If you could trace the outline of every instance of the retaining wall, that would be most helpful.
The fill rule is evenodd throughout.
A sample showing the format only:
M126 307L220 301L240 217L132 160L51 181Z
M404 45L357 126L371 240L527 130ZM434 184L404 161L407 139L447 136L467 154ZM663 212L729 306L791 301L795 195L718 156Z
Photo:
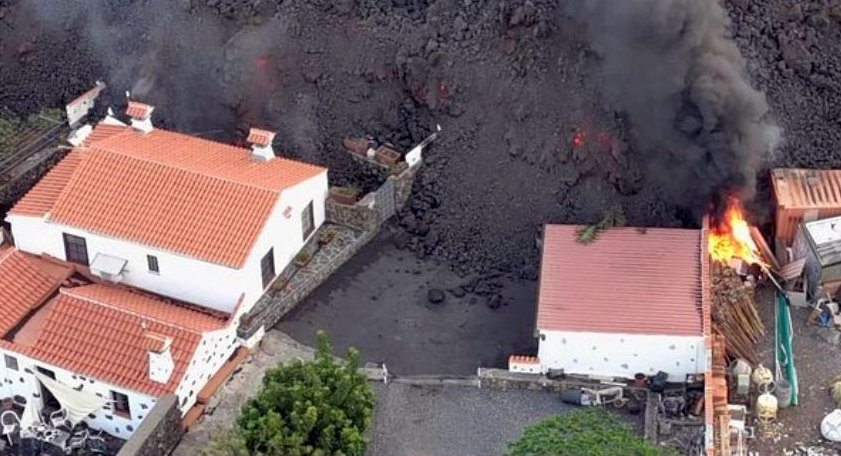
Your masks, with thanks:
M173 393L159 399L130 438L123 446L116 456L157 456L168 455L175 448L184 432L181 423L181 413L178 407L178 399Z

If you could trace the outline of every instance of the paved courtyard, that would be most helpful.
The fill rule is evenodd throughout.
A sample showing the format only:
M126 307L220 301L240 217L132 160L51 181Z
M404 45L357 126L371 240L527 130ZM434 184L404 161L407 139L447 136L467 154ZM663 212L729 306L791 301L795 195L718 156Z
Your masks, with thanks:
M448 292L445 302L433 305L427 301L429 288L449 289L464 283L469 279L456 276L447 267L428 260L418 260L413 252L397 249L388 234L381 234L358 253L281 321L278 328L304 344L312 344L317 329L326 329L338 354L350 346L358 347L366 361L387 363L390 371L400 374L475 374L477 367L504 367L508 355L512 353L527 353L537 347L533 335L535 315L536 282L497 278L504 286L501 291L505 305L495 309L487 308L484 297L468 294L459 298Z
M479 456L502 455L509 442L518 438L525 426L551 414L563 412L570 406L562 404L557 394L534 391L480 389L473 386L417 386L405 384L393 383L387 385L379 384L373 385L377 392L377 409L368 454L372 456Z

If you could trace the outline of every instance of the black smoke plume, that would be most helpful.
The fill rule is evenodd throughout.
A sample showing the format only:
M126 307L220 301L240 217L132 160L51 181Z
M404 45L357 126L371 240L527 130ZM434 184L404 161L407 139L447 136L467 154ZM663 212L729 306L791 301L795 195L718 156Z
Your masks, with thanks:
M757 171L780 140L780 130L768 116L769 109L764 94L752 87L746 75L744 59L730 35L728 16L717 0L572 0L568 12L585 23L590 46L603 58L603 81L606 100L616 109L626 112L630 118L636 156L647 168L647 178L660 185L668 199L677 206L699 215L707 210L709 202L725 194L733 194L748 201L754 195Z

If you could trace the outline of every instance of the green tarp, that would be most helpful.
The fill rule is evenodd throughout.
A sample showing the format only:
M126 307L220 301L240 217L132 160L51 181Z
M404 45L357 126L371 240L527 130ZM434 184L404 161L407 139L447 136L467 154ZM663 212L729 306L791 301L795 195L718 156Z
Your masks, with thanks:
M788 381L791 386L791 400L790 405L798 405L798 387L797 376L794 361L794 354L792 344L793 335L790 305L787 296L781 293L777 292L775 321L776 363L777 376L784 378Z

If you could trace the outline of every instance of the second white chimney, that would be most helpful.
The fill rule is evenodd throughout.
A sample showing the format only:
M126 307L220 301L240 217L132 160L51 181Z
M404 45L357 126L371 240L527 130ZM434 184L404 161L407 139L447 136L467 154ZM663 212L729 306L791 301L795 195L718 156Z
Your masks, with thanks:
M151 115L154 109L154 106L138 102L129 101L126 111L126 115L131 118L131 125L133 129L146 133L150 132L154 128L151 121Z
M273 132L261 129L251 128L246 141L251 143L252 153L252 157L260 160L267 161L275 158L275 154L272 145L273 140L276 134Z
M153 381L164 384L168 382L174 370L174 361L172 357L171 350L172 339L168 337L147 332L146 336L149 340L148 359L149 357L149 378Z

